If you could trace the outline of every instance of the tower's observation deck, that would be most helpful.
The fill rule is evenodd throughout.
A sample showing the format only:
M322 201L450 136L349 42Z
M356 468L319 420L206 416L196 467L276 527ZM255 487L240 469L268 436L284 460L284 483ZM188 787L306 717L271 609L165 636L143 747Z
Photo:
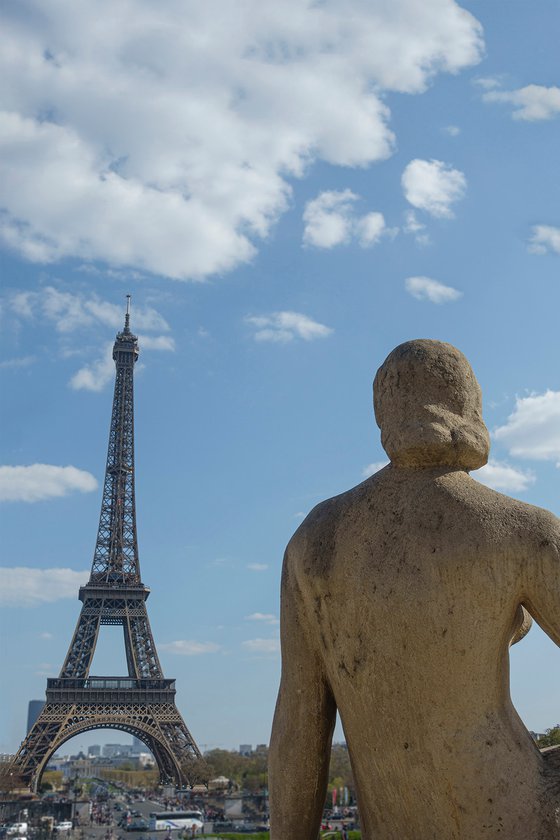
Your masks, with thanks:
M46 702L73 703L114 703L131 702L149 704L174 703L176 691L174 679L137 679L126 677L89 677L81 679L67 678L47 678Z

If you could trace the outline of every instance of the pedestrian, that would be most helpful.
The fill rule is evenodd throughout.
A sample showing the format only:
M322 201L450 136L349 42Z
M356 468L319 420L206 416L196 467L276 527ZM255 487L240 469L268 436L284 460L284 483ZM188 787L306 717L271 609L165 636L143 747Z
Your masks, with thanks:
M348 832L344 823L341 826L341 840L348 840Z

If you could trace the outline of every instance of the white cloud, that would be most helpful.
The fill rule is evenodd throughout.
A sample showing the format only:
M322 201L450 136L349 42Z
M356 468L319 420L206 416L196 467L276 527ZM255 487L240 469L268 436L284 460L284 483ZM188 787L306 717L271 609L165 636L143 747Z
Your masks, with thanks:
M467 183L464 173L441 161L414 159L406 166L401 178L401 182L405 196L408 202L418 209L424 210L435 217L453 217L451 205L464 197Z
M513 91L490 90L483 94L483 101L491 103L511 103L514 107L512 114L513 119L527 121L534 121L549 120L560 114L560 87L548 87L540 85L531 84Z
M246 565L249 570L258 572L267 570L268 568L268 564L258 563L250 563Z
M426 231L426 225L419 220L414 210L407 210L405 213L405 222L403 228L405 233L413 235L417 243L421 245L426 245L430 243L430 238Z
M515 408L508 418L505 424L494 431L494 438L507 447L511 456L539 460L554 460L560 467L560 391L547 390L544 394L534 394L527 397L517 398Z
M255 639L247 640L242 642L243 647L253 653L264 654L277 654L280 650L280 641L277 639L267 639L257 638Z
M385 220L383 214L376 211L372 211L357 219L355 223L355 228L360 246L364 248L368 247L378 242L384 234L392 234L396 232L386 227Z
M47 631L43 631L45 632L40 633L39 637L43 640L51 640L55 637L54 636L53 634Z
M529 252L541 255L551 251L560 254L560 228L547 225L537 225L532 228L532 236L529 245Z
M64 467L38 463L27 466L0 466L0 501L12 501L35 502L65 496L74 492L91 492L97 488L97 481L91 473L72 466Z
M505 463L490 459L486 465L479 469L471 473L472 477L484 484L498 491L521 492L525 490L535 482L535 476L533 472L529 471L524 471Z
M386 90L421 94L437 73L455 73L481 60L483 31L474 17L452 0L406 0L303 4L297 0L256 4L248 0L216 6L187 0L155 5L147 0L78 4L63 0L52 5L30 0L25 15L4 14L0 76L6 83L1 129L0 205L5 208L0 224L3 241L31 260L45 262L71 256L183 279L198 279L227 270L252 258L255 248L287 206L290 178L302 177L315 159L342 166L364 166L387 157L395 144L383 95Z
M115 364L112 357L112 351L113 343L106 345L105 350L100 358L91 363L80 368L71 378L69 384L72 389L77 390L87 390L95 392L100 392L113 378L115 374Z
M79 294L62 291L53 286L47 286L36 292L25 291L14 294L10 301L11 307L16 314L27 319L40 318L52 323L58 333L67 334L92 326L101 325L118 330L122 329L124 321L124 294L119 305L102 299L95 293ZM152 307L137 307L133 305L131 317L134 329L161 332L169 332L169 325L160 313Z
M427 277L420 276L416 277L410 277L405 280L405 288L412 296L420 300L427 300L436 304L441 304L455 301L462 296L462 292L441 282Z
M253 621L257 621L262 622L268 624L275 625L279 623L279 619L273 614L268 614L256 612L244 617L246 620Z
M76 598L80 586L85 585L89 578L89 570L77 571L66 568L39 569L26 567L17 567L7 568L0 568L0 603L7 606L34 606L44 603L49 603L68 598Z
M501 76L494 76L492 77L478 77L473 80L473 84L477 85L485 90L490 90L501 86Z
M231 563L231 559L226 557L220 557L213 559L210 563L211 566L218 566L218 567L230 565Z
M78 294L60 290L52 285L35 292L25 291L14 294L9 300L10 309L19 317L28 320L39 320L52 324L62 341L77 330L106 327L121 331L124 323L124 294L122 303L116 304L103 299L94 293ZM99 392L113 379L115 370L112 354L113 342L106 344L103 352L97 359L79 369L71 378L69 384L72 389ZM132 307L132 329L168 333L170 328L164 317L152 306ZM139 336L140 350L175 351L175 341L170 335L147 335L143 333Z
M76 267L76 270L85 274L89 274L98 277L105 277L120 281L124 281L127 285L131 281L139 280L144 281L146 277L145 273L131 269L116 269L105 266L95 265L91 263L84 263Z
M341 244L347 244L352 240L357 240L361 247L369 247L379 241L383 234L388 232L383 215L375 211L359 216L355 210L355 203L361 198L350 190L340 191L325 191L306 203L303 216L305 222L303 240L306 245L328 249Z
M177 640L167 643L159 643L159 649L174 654L186 656L192 656L221 651L221 646L212 642L202 642L191 640Z
M175 340L170 336L148 336L144 335L138 337L140 350L144 349L160 351L175 351Z
M389 460L385 460L378 462L374 462L368 465L362 469L362 476L364 479L368 478L382 469L389 464Z
M321 248L329 248L350 241L352 225L351 215L352 211L352 203L356 201L358 196L348 189L340 192L330 191L322 192L314 199L307 202L303 215L304 225L304 243Z
M26 356L0 361L0 369L19 369L23 367L28 367L36 361L36 357L32 356Z
M254 339L259 342L266 341L280 343L286 343L298 338L308 341L329 336L333 332L331 328L317 322L305 315L291 311L282 311L263 316L247 316L244 321L255 328Z
M448 125L443 128L444 132L450 136L453 137L460 135L461 131L461 130L458 126L454 125Z

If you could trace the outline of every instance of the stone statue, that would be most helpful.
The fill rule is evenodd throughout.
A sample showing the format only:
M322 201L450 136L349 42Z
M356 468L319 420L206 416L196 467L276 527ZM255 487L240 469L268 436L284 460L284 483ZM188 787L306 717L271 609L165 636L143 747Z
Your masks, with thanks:
M374 410L390 464L353 489L315 507L289 542L283 567L281 627L282 675L270 747L271 840L317 840L326 791L330 746L337 708L343 725L357 789L363 840L552 840L560 837L560 749L541 754L512 706L509 692L508 647L528 629L524 608L560 646L560 520L548 512L497 493L468 476L488 461L489 437L482 418L480 388L465 357L449 343L417 339L398 346L379 369L374 382Z

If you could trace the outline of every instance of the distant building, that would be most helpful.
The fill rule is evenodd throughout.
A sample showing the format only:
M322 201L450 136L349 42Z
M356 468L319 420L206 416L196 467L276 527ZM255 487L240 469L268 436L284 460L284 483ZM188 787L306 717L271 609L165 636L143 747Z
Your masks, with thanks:
M146 745L137 737L133 736L132 741L132 754L137 755L146 752Z
M91 776L93 772L93 760L90 758L80 757L71 762L68 763L63 770L64 778L86 778Z
M257 744L255 751L258 754L266 754L268 750L268 745L266 744Z
M91 757L99 757L101 754L101 746L99 745L92 745L88 747L88 756Z
M45 705L45 700L31 700L28 705L27 728L27 732L29 732L39 716L40 713Z
M241 744L239 747L239 754L244 756L248 756L252 754L252 745L250 744Z
M65 769L70 763L68 756L62 756L59 754L55 754L49 761L47 767L50 770L62 770L64 774Z
M104 757L111 758L117 756L129 756L132 752L132 745L112 744L105 744L102 749L102 754Z

